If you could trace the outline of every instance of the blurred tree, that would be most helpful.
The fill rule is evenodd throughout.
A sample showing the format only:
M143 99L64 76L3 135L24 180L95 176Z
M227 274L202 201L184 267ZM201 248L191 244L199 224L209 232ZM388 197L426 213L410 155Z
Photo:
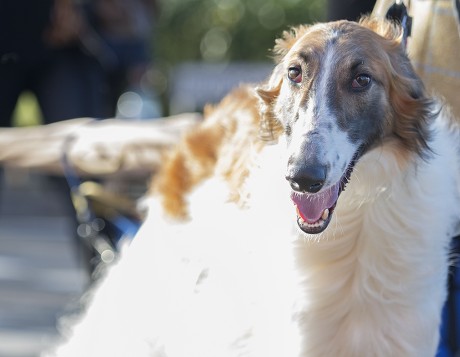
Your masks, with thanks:
M155 58L161 62L172 64L188 60L223 61L254 61L267 60L269 56L269 49L273 47L274 41L284 30L291 26L303 23L309 23L325 20L326 0L162 0L160 4L160 12L154 46L156 53Z

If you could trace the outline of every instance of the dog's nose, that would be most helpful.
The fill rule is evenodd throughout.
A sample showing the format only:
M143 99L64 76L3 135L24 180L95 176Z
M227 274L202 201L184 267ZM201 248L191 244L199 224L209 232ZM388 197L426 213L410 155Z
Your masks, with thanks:
M300 168L296 167L289 169L286 178L290 184L292 189L297 192L310 193L315 193L321 190L323 186L326 179L326 166L318 165L309 166Z

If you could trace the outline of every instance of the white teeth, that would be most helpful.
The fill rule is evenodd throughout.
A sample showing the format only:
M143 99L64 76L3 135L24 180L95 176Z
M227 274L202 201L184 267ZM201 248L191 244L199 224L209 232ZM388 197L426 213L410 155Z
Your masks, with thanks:
M322 214L322 215L318 221L313 223L309 223L305 221L302 218L299 212L297 212L299 221L300 222L304 225L312 228L319 227L323 225L329 217L330 215L330 211L329 209L325 209Z

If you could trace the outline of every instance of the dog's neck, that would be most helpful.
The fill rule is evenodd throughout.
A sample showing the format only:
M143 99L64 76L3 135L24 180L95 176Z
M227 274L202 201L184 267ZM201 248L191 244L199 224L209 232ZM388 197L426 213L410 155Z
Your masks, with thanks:
M407 320L411 320L423 327L423 315L414 315L408 308L418 297L423 296L435 286L443 285L446 265L445 247L432 237L439 237L447 242L449 237L446 229L450 224L450 217L434 222L429 218L438 216L439 207L434 207L429 195L419 194L432 179L443 181L442 173L436 172L423 162L400 160L390 146L384 149L376 149L360 161L346 190L339 199L334 219L322 235L311 240L300 239L293 245L303 293L296 315L304 346L301 356L339 355L344 356L369 355L387 356L396 351L385 351L387 340L403 340L397 337ZM407 334L408 345L400 345L400 355L412 356L410 348L416 341L425 340L428 351L435 343L435 331L423 337ZM437 310L445 296L440 296L426 309L431 318L438 319ZM393 331L378 331L377 325L394 327ZM433 262L433 252L438 252L437 261ZM342 346L340 351L333 350L333 346ZM369 350L364 351L362 346L367 346ZM421 327L420 332L429 330ZM417 181L410 178L417 175Z

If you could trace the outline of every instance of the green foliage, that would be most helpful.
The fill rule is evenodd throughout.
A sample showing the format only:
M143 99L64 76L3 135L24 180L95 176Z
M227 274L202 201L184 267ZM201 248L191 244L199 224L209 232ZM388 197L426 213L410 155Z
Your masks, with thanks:
M224 61L254 61L267 60L275 39L288 27L304 23L310 23L323 20L325 12L325 0L162 0L160 5L161 11L158 21L157 32L155 38L155 59L171 64L187 60Z

